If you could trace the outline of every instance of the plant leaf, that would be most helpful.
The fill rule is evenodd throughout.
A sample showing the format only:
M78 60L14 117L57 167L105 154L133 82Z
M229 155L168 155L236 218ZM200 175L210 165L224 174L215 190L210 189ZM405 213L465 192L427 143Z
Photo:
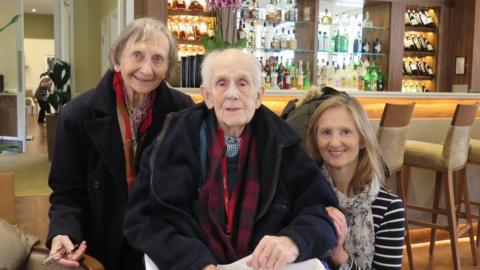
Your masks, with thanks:
M13 17L12 18L4 27L0 28L0 32L2 31L6 28L12 24L15 24L13 23L17 22L21 15L18 14Z
M232 46L235 48L245 48L247 44L247 39L245 38L240 38L242 39L238 39L236 43Z

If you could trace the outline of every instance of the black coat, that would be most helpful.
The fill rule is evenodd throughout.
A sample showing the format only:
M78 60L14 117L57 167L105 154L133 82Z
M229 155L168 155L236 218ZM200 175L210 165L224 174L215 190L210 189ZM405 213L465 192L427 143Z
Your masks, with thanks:
M209 264L217 264L209 250L206 237L198 221L198 190L202 172L200 158L200 125L207 116L208 110L204 104L199 104L191 108L168 116L163 130L154 143L147 149L142 157L137 183L132 192L125 220L125 237L134 248L147 254L161 270L168 269L201 269ZM256 112L252 120L252 136L256 137L260 180L260 194L258 207L249 248L251 253L264 235L283 235L291 237L296 243L300 252L298 261L320 256L336 244L335 230L325 210L325 206L336 206L338 202L333 190L325 179L316 163L309 158L302 148L298 135L281 119L262 105Z
M52 238L57 235L68 235L75 244L83 240L87 240L87 254L94 256L108 269L138 269L136 265L142 265L142 254L133 251L123 238L122 227L129 195L126 182L123 146L116 110L115 95L112 85L114 71L109 70L96 87L80 95L64 106L61 112L57 128L55 148L49 179L49 184L53 191L50 198L51 206L49 213L50 223L47 244L50 248ZM190 107L193 103L189 96L168 87L163 81L158 88L152 110L153 120L147 132L141 151L150 144L161 130L167 113Z

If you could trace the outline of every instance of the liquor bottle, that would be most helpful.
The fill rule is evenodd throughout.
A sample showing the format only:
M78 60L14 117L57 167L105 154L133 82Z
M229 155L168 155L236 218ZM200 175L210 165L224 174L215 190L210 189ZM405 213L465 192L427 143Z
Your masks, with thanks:
M271 59L267 58L263 69L262 74L266 74L264 76L264 85L266 89L269 89L271 86L271 77L270 64L270 60Z
M296 79L297 83L296 87L298 90L302 90L304 87L304 78L303 67L303 63L301 59L299 62L299 64L297 73L297 77Z
M253 20L250 25L251 27L248 33L248 47L254 49L256 48L256 44L255 27Z
M253 0L251 6L249 8L249 16L247 16L251 19L259 19L259 15L258 2L257 4L256 0Z
M280 39L280 48L285 49L287 48L287 37L285 33L285 28L282 28L282 31Z
M410 76L412 75L412 71L409 63L407 60L403 60L403 64L404 70L406 75Z
M377 37L376 40L375 40L373 45L374 53L379 54L381 53L381 43Z
M427 47L427 51L434 51L434 49L431 43L426 39L425 42Z
M416 60L417 66L421 75L425 76L427 75L427 71L425 67L425 65L422 59L419 59L417 56Z
M271 76L271 88L274 89L278 89L278 73L275 69L273 61L270 62Z
M320 30L318 33L318 39L317 46L319 51L324 51L324 43L322 35L322 33Z
M246 31L244 30L245 26L246 25L242 24L242 20L240 20L239 25L239 27L237 31L237 39L241 39L246 38Z
M207 33L208 37L212 37L215 35L214 28L215 30L214 24L212 20L208 20L207 25ZM243 28L245 28L244 26Z
M304 84L303 82L304 88L302 89L306 90L309 90L311 86L311 76L310 63L308 60L306 63L306 68L304 78Z
M332 48L331 47L331 41L327 34L327 32L323 32L323 37L324 51L329 52L330 52Z
M422 51L426 51L428 50L427 45L425 41L425 39L423 35L421 37L418 33L417 36L417 38L420 44L421 48Z
M410 25L413 26L418 26L418 20L417 22L416 17L415 13L416 14L415 10L412 10L410 13Z
M339 31L336 31L336 34L334 35L332 41L333 39L333 51L336 52L340 52L341 50L341 48L340 41L341 43Z
M261 34L261 47L264 48L269 48L270 44L269 40L268 39L268 31L266 22L264 22Z
M363 90L366 91L371 91L371 81L372 69L370 66L367 70L367 71L364 76L364 85Z
M405 13L405 17L404 22L406 26L410 26L411 25L410 18L410 11L408 8L407 11Z
M277 84L280 89L284 89L284 67L282 62L282 58L279 59L281 59L277 69L278 76L277 80Z
M427 64L425 64L425 68L427 72L428 75L430 76L434 76L434 73L431 67Z
M408 36L406 34L404 37L404 49L405 51L409 51L410 49L410 41Z
M419 51L423 50L422 49L422 48L419 42L418 38L412 35L412 40L414 44L414 50Z
M353 51L355 53L361 53L362 51L362 42L360 30L354 40Z
M428 15L421 10L418 11L420 12L418 12L423 26L429 26L429 22L427 16Z
M434 28L435 27L435 23L433 19L428 13L425 9L424 12L424 13L426 17L427 21L427 26L430 27Z
M381 67L379 66L378 65L377 80L377 91L384 91L384 80L383 75L381 71Z
M329 9L325 9L325 14L326 15L322 16L321 20L321 24L327 25L331 25L332 23L332 17L329 15L328 10Z
M291 83L291 75L289 69L289 60L287 60L286 66L284 72L284 78L283 85L283 89L288 90L290 89Z
M370 19L370 14L367 10L367 12L365 12L365 18L362 24L364 28L369 28L373 27L373 23Z
M291 49L295 49L293 50L297 49L297 40L295 36L295 29L292 30L292 35L291 35L289 40L288 41L288 48ZM290 34L290 29L289 32Z
M420 73L418 69L417 64L409 58L409 64L411 71L412 75L416 76L420 75Z
M370 47L369 42L365 37L362 43L362 53L369 53L370 51Z
M370 83L371 91L377 91L378 75L377 68L374 63L372 67L370 67L371 69L371 78Z
M416 20L418 25L420 26L424 26L420 17L420 11L418 11L414 14L415 20Z
M176 8L180 10L184 10L186 9L186 5L184 0L177 0ZM174 7L175 5L175 0L174 2Z
M340 51L344 52L348 52L349 42L348 43L349 39L349 38L347 30L345 28L344 34L345 32L345 34L341 36L341 40L342 40L341 44L342 44L341 48L342 50Z

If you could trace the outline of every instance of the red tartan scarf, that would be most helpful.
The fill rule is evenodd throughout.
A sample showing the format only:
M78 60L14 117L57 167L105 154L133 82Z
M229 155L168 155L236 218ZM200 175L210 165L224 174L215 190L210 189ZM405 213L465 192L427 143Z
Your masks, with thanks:
M225 191L228 195L228 189L224 189L224 182L228 183L228 179L224 180L226 169L221 167L226 165L226 147L223 131L217 128L215 124L211 125L207 125L208 157L207 173L205 183L202 187L199 195L200 211L200 223L208 238L210 250L219 263L230 263L247 255L259 198L259 174L255 139L252 135L250 125L246 127L241 137L238 167L238 172L231 196L229 196L229 205L234 204L233 210L232 227L231 235L227 235L228 219L228 211L225 206Z
M148 128L152 122L152 105L155 99L155 91L152 91L149 97L149 104L147 112L138 128L138 131L134 130L131 117L127 109L126 97L125 97L122 77L120 72L115 72L112 86L116 97L116 108L119 126L121 132L124 152L126 177L128 190L131 190L135 180L137 169L136 170L137 159L139 158L138 151Z

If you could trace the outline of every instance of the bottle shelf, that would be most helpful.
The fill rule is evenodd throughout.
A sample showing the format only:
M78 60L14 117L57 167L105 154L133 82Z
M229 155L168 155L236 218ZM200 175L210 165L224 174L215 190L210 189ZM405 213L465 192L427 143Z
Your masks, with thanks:
M340 52L324 51L320 51L319 49L318 53L326 54L341 55L357 55L374 56L385 56L388 54L384 53L367 53L349 52Z
M415 26L405 26L405 32L431 32L435 33L436 32L436 28L434 27Z
M402 79L409 80L434 80L435 78L435 76L420 76L408 75L404 75L403 74Z
M412 56L416 57L415 56L421 57L428 56L435 56L435 51L413 51L405 50L404 52L404 56L410 57Z
M306 21L298 20L294 21L290 20L271 20L255 18L256 19L250 18L238 18L243 21L244 21L249 24L253 21L255 25L260 25L264 23L265 22L271 24L275 23L279 27L285 24L313 24L313 22L311 21Z
M169 9L168 11L168 15L171 16L198 16L211 17L215 17L215 15L210 12L206 11L199 12L187 10L181 10Z
M193 45L203 46L202 42L199 40L186 40L176 39L176 43L178 44Z

